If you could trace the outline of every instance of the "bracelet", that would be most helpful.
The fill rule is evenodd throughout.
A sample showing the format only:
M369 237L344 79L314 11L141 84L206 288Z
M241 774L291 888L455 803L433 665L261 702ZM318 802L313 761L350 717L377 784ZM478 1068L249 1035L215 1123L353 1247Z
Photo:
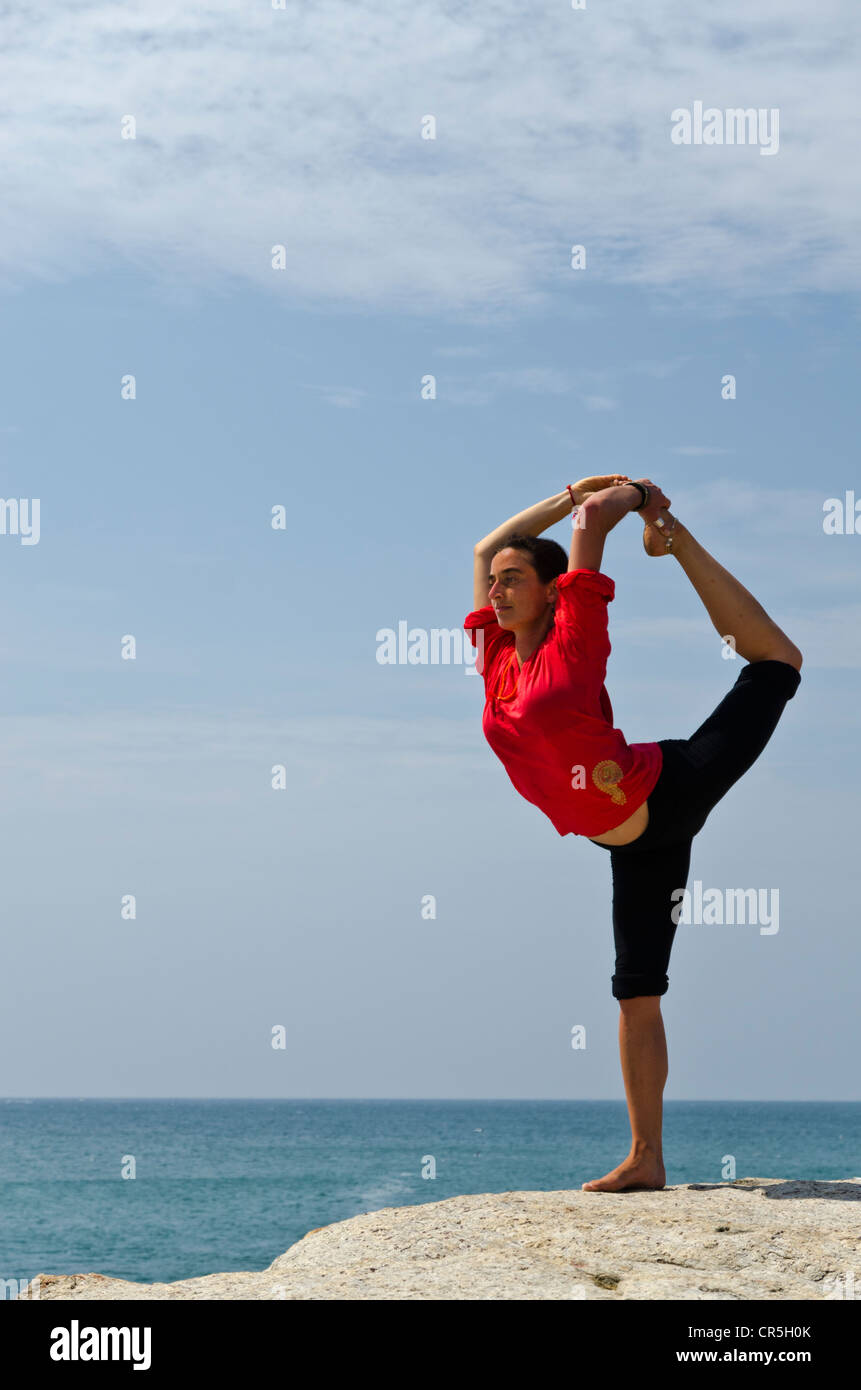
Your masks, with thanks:
M632 481L626 485L633 486L639 490L642 496L642 500L639 505L631 510L642 510L649 502L650 492L649 488L641 483Z
M571 485L567 484L566 486L569 492L571 498L572 504L572 510L576 511L578 505L575 498Z

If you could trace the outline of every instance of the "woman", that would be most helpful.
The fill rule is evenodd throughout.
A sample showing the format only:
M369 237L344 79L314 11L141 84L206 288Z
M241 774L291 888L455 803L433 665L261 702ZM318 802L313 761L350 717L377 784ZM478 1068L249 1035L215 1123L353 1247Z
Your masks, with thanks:
M752 596L669 511L670 501L652 481L615 474L586 478L510 519L477 544L474 551L474 610L465 620L485 682L484 733L520 793L547 814L560 834L578 834L609 851L613 886L613 922L616 958L611 991L620 1004L619 1045L632 1134L631 1150L621 1164L603 1177L581 1185L590 1192L664 1187L666 1178L662 1154L662 1096L667 1074L667 1055L660 1000L668 988L667 970L678 914L679 891L687 884L692 841L716 804L762 752L800 681L801 653ZM615 582L600 571L607 533L630 511L638 511L645 523L643 541L648 556L673 555L691 581L718 632L747 663L713 713L690 737L629 745L613 723L612 707L604 683L608 655L607 604L614 598ZM544 530L576 510L569 557L555 541L537 539Z

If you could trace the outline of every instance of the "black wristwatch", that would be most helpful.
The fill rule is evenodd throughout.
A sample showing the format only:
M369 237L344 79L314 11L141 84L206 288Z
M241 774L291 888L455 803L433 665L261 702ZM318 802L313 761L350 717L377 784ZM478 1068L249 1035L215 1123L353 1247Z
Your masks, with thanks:
M638 489L642 495L642 500L639 505L631 510L640 510L649 503L650 490L646 485L633 481L628 484Z

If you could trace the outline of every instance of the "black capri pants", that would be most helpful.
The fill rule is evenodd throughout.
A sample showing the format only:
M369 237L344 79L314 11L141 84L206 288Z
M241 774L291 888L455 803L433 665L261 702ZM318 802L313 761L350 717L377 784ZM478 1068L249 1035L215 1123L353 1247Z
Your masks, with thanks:
M659 739L664 758L660 777L648 798L649 824L641 835L624 846L600 845L610 853L613 889L613 923L616 957L611 993L618 999L666 994L669 986L667 970L676 927L671 914L678 909L678 892L687 886L693 837L700 831L713 808L760 755L775 729L787 701L793 697L801 680L800 672L784 661L766 660L745 664L735 683L704 723L687 739Z

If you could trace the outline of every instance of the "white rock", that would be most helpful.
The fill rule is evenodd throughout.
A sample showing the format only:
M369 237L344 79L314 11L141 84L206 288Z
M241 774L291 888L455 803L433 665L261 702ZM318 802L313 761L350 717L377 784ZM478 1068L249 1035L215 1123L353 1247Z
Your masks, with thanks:
M662 1190L609 1194L578 1190L467 1195L421 1205L387 1208L312 1230L264 1271L220 1273L166 1284L135 1283L92 1274L38 1276L39 1298L64 1300L155 1299L424 1300L649 1299L653 1300L822 1299L861 1293L861 1177L838 1181L787 1181L749 1178L725 1183L670 1186Z

